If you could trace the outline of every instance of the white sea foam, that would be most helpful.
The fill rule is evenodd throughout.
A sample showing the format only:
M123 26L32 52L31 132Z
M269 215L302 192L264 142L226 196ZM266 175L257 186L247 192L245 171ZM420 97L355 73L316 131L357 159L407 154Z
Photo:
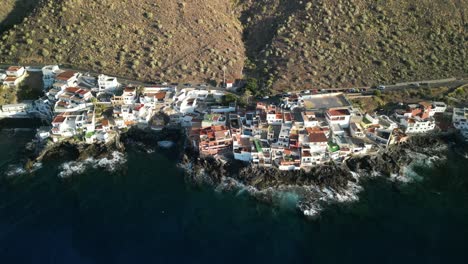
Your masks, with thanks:
M158 144L159 147L164 148L170 148L175 145L175 143L171 141L159 141Z
M126 163L126 159L124 154L117 151L115 151L110 154L110 157L106 157L99 159L89 158L85 160L81 161L75 161L67 162L63 164L59 167L60 171L58 177L65 178L84 173L87 169L91 168L98 169L103 169L109 172L115 171L122 165Z
M259 200L273 203L276 206L287 209L298 209L307 217L317 217L327 204L338 202L342 203L359 201L358 195L364 188L357 183L349 182L348 183L347 187L339 191L329 188L320 188L315 185L300 186L290 185L286 186L270 187L265 189L259 190L253 186L245 185L230 177L224 177L219 185L215 189L217 192L230 191L234 190L236 195L242 195L247 194L252 196ZM354 173L353 177L359 182L359 175Z
M9 177L13 177L23 175L27 173L27 172L24 167L24 166L16 164L12 165L9 165L5 173L6 176Z
M421 167L433 167L439 162L444 161L444 158L437 156L429 156L419 153L412 153L408 155L410 155L413 157L413 161L405 167L404 166L399 174L392 174L390 178L394 181L405 183L410 183L416 181L422 181L424 176L417 174L416 168Z

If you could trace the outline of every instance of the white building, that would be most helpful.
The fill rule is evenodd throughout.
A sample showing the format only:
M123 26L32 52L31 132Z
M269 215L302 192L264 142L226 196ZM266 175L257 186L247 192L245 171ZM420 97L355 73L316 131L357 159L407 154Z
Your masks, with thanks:
M316 116L315 112L307 111L301 113L303 119L304 125L304 127L315 127L319 125L319 122Z
M60 73L60 69L58 65L49 65L42 68L43 80L43 85L44 89L46 89L51 88L55 81L56 76Z
M437 113L444 113L446 111L447 107L447 105L443 102L433 102L432 104L432 108L430 110L430 116L434 116Z
M335 124L339 125L343 128L348 128L349 126L351 115L350 111L347 109L331 109L326 112L326 118L327 122L331 125Z
M433 118L429 118L423 119L416 116L416 117L407 118L401 120L401 123L404 128L404 132L408 134L417 133L426 133L434 130L435 128L435 121Z
M283 114L275 111L276 112L271 112L267 113L267 120L268 124L276 125L281 124L282 124L283 120Z
M32 108L32 104L30 103L26 103L22 102L24 103L12 104L4 105L0 106L0 117L28 117L28 111Z
M458 131L459 129L461 133L468 141L468 107L464 107L466 108L454 108L453 111L453 115L452 119L453 125Z
M290 134L292 126L291 124L285 124L285 123L281 125L281 129L279 135L278 140L276 143L281 146L287 148L289 147L289 144Z
M398 128L398 124L392 120L387 116L386 115L382 115L378 117L379 123L382 127L387 129L392 130Z
M57 101L55 105L54 111L59 113L68 112L73 112L85 109L88 107L88 104L93 96L90 90L84 88L74 87L68 87L57 96Z
M307 128L306 130L308 135L305 139L303 143L303 146L309 147L310 151L313 152L325 152L328 146L328 138L326 133L323 129L318 127L313 127L315 128Z
M76 121L76 116L69 116L62 114L60 114L56 116L52 122L52 128L51 133L56 137L53 137L55 142L57 139L57 137L71 137L75 135L76 133L76 126L75 119Z
M98 87L100 92L105 91L110 91L118 89L120 86L120 85L116 77L112 77L105 75L102 74L98 76Z
M310 148L304 146L301 150L301 168L306 169L322 163L325 161L325 152L312 152Z
M137 96L136 92L136 88L132 87L128 87L124 89L122 96L123 104L128 105L130 105L136 103Z
M234 157L236 160L240 160L246 162L250 162L253 160L252 153L252 147L251 143L250 138L249 136L233 136L233 149Z
M9 87L17 87L21 82L23 78L20 77L8 76L3 80L3 84Z
M18 78L24 75L26 72L25 68L22 66L11 66L6 70L6 74L9 76Z
M364 130L360 124L352 122L351 124L350 122L350 132L352 137L359 138L364 138L365 136Z
M80 73L73 71L68 70L60 73L56 76L56 82L58 82L62 84L64 84L69 87L72 87L77 86L78 82L78 78L82 75Z

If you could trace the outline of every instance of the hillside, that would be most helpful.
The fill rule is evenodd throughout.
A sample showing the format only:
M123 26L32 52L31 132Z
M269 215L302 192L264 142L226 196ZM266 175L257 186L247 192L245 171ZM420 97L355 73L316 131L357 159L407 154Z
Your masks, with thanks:
M244 59L244 48L241 37L242 28L235 16L231 14L230 5L227 1L217 0L166 1L162 0L104 0L96 1L74 0L43 0L36 11L24 22L3 35L0 46L2 62L16 62L30 64L61 63L84 69L90 69L142 80L198 81L210 79L222 80L222 65L226 66L227 77L239 77Z
M244 36L249 51L248 55L253 64L249 66L251 74L261 77L276 90L285 90L318 87L350 87L354 85L369 85L406 80L430 79L463 75L468 72L468 65L466 59L468 49L467 40L467 16L468 2L464 0L457 1L427 0L414 1L402 0L389 1L361 0L352 1L338 0L330 1L316 0L306 1L292 0L288 1L270 0L246 1L240 1L241 17L246 29Z
M29 15L30 13L39 2L41 0L2 0L0 10L0 33L14 25L22 22L23 18Z
M141 80L186 82L195 81L222 80L223 69L226 65L227 78L239 78L243 72L248 77L257 77L264 86L278 91L310 88L349 87L357 85L371 85L400 81L442 78L450 76L462 76L468 74L467 51L467 18L468 0L422 0L418 1L400 0L389 1L379 0L357 0L353 1L337 0L287 0L182 0L176 1L154 0L104 0L96 1L74 0L5 0L10 3L19 2L40 3L34 12L27 12L27 18L10 30L3 33L0 43L0 63L14 63L35 64L58 63Z

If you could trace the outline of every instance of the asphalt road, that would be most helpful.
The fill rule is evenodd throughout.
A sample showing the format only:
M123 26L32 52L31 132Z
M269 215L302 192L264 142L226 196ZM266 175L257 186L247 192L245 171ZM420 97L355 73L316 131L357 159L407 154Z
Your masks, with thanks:
M461 79L452 78L448 78L448 79L430 80L415 81L402 83L392 84L381 84L386 87L382 92L392 91L396 90L407 89L412 89L432 87L436 87L445 86L451 89L455 88L468 83L468 79L465 78ZM368 86L366 87L358 87L336 88L330 88L325 90L333 92L341 92L348 93L349 90L354 89L364 90L365 92L350 93L350 94L361 95L372 94L377 88ZM132 80L127 79L119 76L114 76L118 78L120 83L128 85L128 84L139 85L155 85L155 83L148 83ZM186 86L183 84L178 84L177 87L182 88L195 88L217 90L221 90L226 91L226 89L220 87L216 87L208 85L204 86L196 85ZM88 72L83 70L66 68L61 69L68 70L74 70L88 73L94 77L100 74L96 72ZM42 66L38 65L32 65L34 66L29 66L30 70L35 71L40 70ZM9 65L0 65L0 69L6 69ZM291 91L294 93L299 93L302 91Z

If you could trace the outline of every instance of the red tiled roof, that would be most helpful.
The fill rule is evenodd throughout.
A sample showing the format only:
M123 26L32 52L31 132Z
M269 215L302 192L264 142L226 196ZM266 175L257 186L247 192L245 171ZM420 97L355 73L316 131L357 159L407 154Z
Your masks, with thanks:
M139 111L144 105L145 104L141 104L139 105L134 108L134 110Z
M89 91L84 89L79 89L77 92L78 94L83 95L87 94Z
M161 100L165 98L166 94L166 92L160 92L155 94L156 99Z
M313 133L309 134L309 142L314 143L323 143L328 142L328 140L326 136L323 132L319 132L321 133Z
M423 101L423 102L418 103L425 108L432 108L432 104L428 102Z
M349 110L345 109L331 109L327 111L330 116L346 116L350 115L350 114Z
M6 77L4 80L4 82L13 82L17 80L17 78L15 77L8 76L10 77Z
M306 130L308 134L319 133L323 133L324 131L328 131L328 128L323 128L316 126L314 127L307 127Z
M18 71L22 68L24 67L21 66L11 66L6 70L8 71L12 71L13 72Z
M69 87L65 89L66 92L75 93L81 89L77 87Z
M55 117L52 123L62 123L64 122L66 118L62 115L59 115Z
M66 81L73 77L76 73L77 72L71 71L67 71L63 72L57 75L57 79L60 80Z

